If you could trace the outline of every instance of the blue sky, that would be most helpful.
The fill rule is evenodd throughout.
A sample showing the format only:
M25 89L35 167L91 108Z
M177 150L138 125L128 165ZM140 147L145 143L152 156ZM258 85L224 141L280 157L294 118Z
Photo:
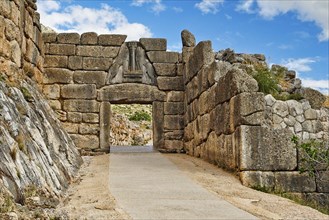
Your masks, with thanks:
M93 31L99 33L128 34L128 40L137 40L141 37L153 37L166 38L168 42L168 50L181 51L181 41L180 34L183 29L188 29L193 33L198 41L211 40L215 51L230 48L239 53L260 53L265 54L268 63L280 64L297 71L298 77L302 79L303 85L315 88L326 94L329 92L329 47L328 43L329 37L329 0L319 0L315 1L307 0L292 1L286 0L177 0L38 0L38 10L41 15L41 22L59 32L84 32Z

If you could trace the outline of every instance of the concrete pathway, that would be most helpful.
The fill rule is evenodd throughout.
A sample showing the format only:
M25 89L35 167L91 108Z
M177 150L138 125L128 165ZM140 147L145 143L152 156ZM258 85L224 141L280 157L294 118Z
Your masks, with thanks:
M118 149L111 149L110 160L110 191L117 201L119 206L123 209L134 219L258 219L252 215L235 207L229 203L219 198L194 182L181 171L171 162L159 153L148 149L146 153L137 153L138 149L131 148L120 154Z

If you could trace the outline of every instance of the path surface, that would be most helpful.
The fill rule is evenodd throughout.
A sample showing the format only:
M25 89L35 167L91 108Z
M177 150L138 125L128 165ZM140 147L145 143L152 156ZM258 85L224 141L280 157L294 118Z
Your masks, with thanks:
M134 219L257 219L256 217L238 208L218 197L199 185L177 168L173 163L160 153L151 151L147 153L129 153L129 150L123 153L114 153L117 151L113 149L110 155L110 190L112 194L116 199L119 206L123 209ZM136 149L131 148L133 152Z

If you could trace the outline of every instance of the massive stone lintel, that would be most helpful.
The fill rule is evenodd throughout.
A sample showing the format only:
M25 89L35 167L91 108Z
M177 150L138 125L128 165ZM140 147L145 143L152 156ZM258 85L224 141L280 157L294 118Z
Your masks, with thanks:
M107 84L128 83L141 83L145 84L156 85L156 80L154 67L148 59L145 51L142 47L139 42L135 41L127 42L123 44L120 50L118 57L115 59L113 64L109 70L108 78L107 80Z

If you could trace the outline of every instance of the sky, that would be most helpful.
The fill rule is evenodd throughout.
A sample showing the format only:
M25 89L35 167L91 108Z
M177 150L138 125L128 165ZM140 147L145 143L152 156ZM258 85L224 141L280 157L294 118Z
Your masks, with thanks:
M57 32L75 32L82 33L91 31L100 34L124 34L128 36L126 41L137 40L142 37L167 38L168 50L181 52L182 46L180 32L186 28L195 35L197 41L212 40L212 46L215 52L228 48L232 49L238 53L258 53L266 55L268 65L279 64L297 72L297 77L302 79L303 86L314 88L329 96L329 0L234 0L37 0L38 10L41 16L41 23L53 29Z

